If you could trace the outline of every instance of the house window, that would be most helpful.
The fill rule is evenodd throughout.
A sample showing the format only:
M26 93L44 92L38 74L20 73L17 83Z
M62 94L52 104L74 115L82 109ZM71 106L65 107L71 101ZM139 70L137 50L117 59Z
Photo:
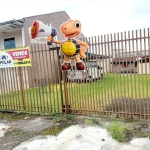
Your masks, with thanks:
M142 63L149 63L149 58L143 58Z
M123 68L128 68L129 66L129 64L127 63L125 63L123 64L122 65Z
M15 38L13 37L11 38L4 39L4 45L5 49L9 49L17 47L15 45Z

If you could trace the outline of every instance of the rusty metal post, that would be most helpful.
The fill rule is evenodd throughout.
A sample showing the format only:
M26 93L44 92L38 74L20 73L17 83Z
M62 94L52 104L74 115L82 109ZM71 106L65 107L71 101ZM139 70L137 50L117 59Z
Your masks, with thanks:
M20 85L20 89L22 101L23 110L25 111L26 109L25 97L24 92L24 87L23 74L22 69L20 66L18 69L19 77Z
M66 73L67 72L63 71L63 78L64 90L65 104L63 107L64 110L65 108L65 112L68 113L69 113L69 109L68 96L67 82L66 79Z
M70 107L68 101L68 94L67 85L66 76L66 72L63 72L63 77L61 77L61 68L60 70L61 67L59 57L59 51L60 47L51 47L50 50L57 50L57 54L58 64L59 70L58 68L59 74L59 81L60 85L61 95L62 109L62 113L67 112L65 113L69 113L70 112L69 107ZM63 102L63 95L62 84L61 79L63 79L64 90L64 94L65 104Z
M62 83L61 71L60 66L61 68L59 56L59 51L60 47L57 47L57 54L58 68L59 79L60 89L61 103L62 109L64 104L63 103L63 96Z

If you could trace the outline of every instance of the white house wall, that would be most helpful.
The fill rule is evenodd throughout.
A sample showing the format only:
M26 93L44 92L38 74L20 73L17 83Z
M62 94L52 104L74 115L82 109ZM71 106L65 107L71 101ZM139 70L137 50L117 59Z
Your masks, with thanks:
M4 39L12 37L15 37L15 41L16 47L20 47L23 46L22 37L22 29L18 29L20 30L17 30L9 32L4 33L0 33L0 49L4 49Z
M135 64L129 64L129 66L125 68L122 67L122 64L119 65L118 63L117 65L113 65L113 69L112 67L113 72L118 72L118 73L126 71L131 71L133 69L136 74L137 71L137 67L135 67Z
M102 67L102 72L105 73L110 73L112 70L112 64L110 63L110 59L100 59L98 62L99 66Z
M148 63L138 63L138 74L150 74L150 64Z

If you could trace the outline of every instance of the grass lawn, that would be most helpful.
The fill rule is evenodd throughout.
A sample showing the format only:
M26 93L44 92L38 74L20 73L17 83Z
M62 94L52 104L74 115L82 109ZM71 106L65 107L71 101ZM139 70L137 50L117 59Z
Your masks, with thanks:
M115 74L105 74L102 80L96 82L90 83L67 83L67 89L65 93L64 90L64 85L63 87L63 101L65 104L65 99L64 97L68 97L68 102L66 103L70 104L73 109L99 110L104 106L110 102L111 100L121 98L121 97L128 98L140 99L150 97L150 75L126 74L127 75ZM49 85L41 87L37 87L29 89L24 91L24 96L26 108L27 111L50 111L61 112L61 100L60 85L58 84L51 84L53 85ZM2 109L12 109L23 110L23 102L20 91L16 91L8 94L2 94L0 97L0 104Z

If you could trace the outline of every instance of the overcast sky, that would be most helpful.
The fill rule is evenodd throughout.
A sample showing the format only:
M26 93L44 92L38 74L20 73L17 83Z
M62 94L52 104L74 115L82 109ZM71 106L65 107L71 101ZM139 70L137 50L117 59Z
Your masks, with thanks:
M1 0L0 5L1 5L0 12L0 22L11 20L14 18L19 19L26 17L48 13L51 13L59 11L66 11L70 18L75 19L79 19L82 24L82 31L85 36L93 36L112 33L131 30L147 28L150 26L150 0Z

